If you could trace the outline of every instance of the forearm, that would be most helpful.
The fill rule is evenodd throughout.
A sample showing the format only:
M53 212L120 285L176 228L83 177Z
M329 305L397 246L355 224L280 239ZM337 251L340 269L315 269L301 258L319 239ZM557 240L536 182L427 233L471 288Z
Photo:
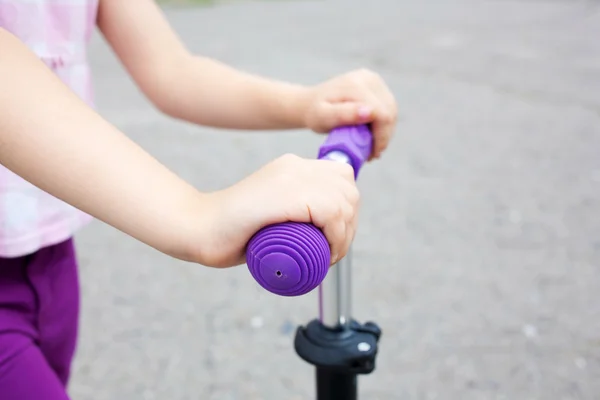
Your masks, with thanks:
M17 39L0 29L0 163L38 187L149 245L169 254L182 258L189 258L184 242L189 233L185 229L193 229L189 220L191 215L197 215L202 195L172 173L88 107L60 81ZM203 221L196 221L199 227Z
M110 45L144 94L163 112L173 117L200 125L236 129L283 129L304 127L303 108L308 91L301 86L270 80L238 70L215 60L190 54L155 2L150 0L102 0L98 15L98 26Z
M239 70L212 59L190 55L183 58L183 62L166 74L162 81L153 81L158 86L154 97L159 108L170 116L202 125L233 129L290 129L303 128L305 124L303 118L309 89L302 86L265 78Z

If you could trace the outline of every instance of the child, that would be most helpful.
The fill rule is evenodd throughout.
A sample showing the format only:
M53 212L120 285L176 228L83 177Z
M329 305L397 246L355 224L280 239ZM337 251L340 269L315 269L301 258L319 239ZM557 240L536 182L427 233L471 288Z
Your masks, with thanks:
M355 233L359 198L350 167L335 162L306 160L290 155L280 157L229 188L211 193L202 193L181 180L93 111L90 70L86 60L86 46L96 24L137 84L158 109L172 117L202 125L234 129L280 129L305 128L322 133L344 124L371 123L376 141L371 158L378 158L387 146L396 125L396 105L393 96L378 76L366 70L350 72L310 88L266 79L241 72L215 61L188 53L152 0L0 0L0 205L2 213L0 229L0 398L8 400L68 400L66 389L77 336L79 294L76 259L72 237L76 231L94 217L171 256L212 267L229 267L244 263L244 247L251 236L264 225L290 220L311 222L322 228L332 248L332 264L344 256Z

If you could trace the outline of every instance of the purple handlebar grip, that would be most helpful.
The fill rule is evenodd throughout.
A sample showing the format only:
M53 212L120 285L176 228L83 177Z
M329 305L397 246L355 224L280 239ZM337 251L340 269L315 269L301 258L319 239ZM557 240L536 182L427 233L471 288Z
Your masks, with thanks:
M265 289L275 294L283 296L298 296L308 293L318 286L326 276L330 265L330 249L328 241L320 229L311 224L294 222L286 222L268 226L258 231L248 243L246 259L249 270L254 279ZM341 127L333 130L320 148L318 155L318 159L328 159L330 154L343 153L348 159L354 169L356 178L360 169L371 153L372 143L372 137L369 128L365 125Z
M369 158L372 150L372 135L369 129L366 125L357 125L355 126L346 126L335 129L330 133L325 141L320 148L318 156L319 159L326 158L327 155L335 151L344 153L348 156L355 173L356 179L360 170L365 161Z

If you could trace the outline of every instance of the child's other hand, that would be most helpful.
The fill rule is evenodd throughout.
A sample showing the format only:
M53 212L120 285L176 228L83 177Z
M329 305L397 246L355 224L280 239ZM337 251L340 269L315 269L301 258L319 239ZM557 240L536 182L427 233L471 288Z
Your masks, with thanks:
M332 264L345 256L356 231L359 197L352 169L349 165L332 161L318 160L308 160L292 155L284 155L263 167L245 179L226 189L212 194L212 216L206 230L202 261L204 265L216 267L228 267L244 263L247 243L260 228L271 224L290 221L311 222L322 230L330 245L332 257Z
M373 151L370 159L379 158L388 145L394 132L397 120L397 105L393 95L380 77L376 73L363 69L341 75L309 89L307 99L305 99L305 115L304 120L307 127L318 133L327 133L338 126L371 123L374 139Z

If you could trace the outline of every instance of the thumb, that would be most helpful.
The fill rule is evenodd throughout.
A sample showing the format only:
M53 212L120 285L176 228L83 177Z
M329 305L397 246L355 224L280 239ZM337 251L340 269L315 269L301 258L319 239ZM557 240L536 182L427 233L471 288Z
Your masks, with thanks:
M326 132L340 126L357 124L369 122L373 112L372 108L359 103L349 102L342 102L338 103L326 103L321 107L318 118L317 125L320 131Z

